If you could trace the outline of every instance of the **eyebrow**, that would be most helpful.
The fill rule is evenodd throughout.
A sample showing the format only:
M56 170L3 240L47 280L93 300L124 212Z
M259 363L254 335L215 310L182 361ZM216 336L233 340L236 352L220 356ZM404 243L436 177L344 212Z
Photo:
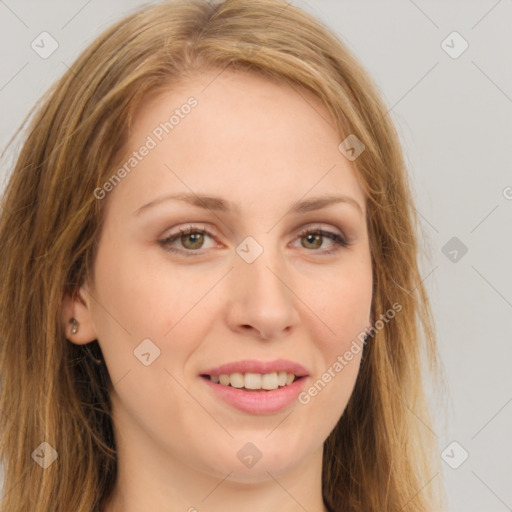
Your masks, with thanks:
M235 204L222 198L203 194L185 193L179 194L171 194L159 197L135 210L134 214L138 215L154 206L170 200L175 200L185 202L194 206L209 210L227 213L232 212L240 215L240 208ZM303 214L321 209L333 204L342 203L348 204L353 206L363 215L363 210L359 203L352 197L345 195L326 195L324 196L315 197L305 200L299 201L293 204L287 213Z

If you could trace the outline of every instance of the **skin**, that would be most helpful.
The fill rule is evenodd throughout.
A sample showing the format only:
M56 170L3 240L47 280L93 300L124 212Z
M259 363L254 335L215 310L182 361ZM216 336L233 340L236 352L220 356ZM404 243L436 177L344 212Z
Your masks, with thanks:
M115 492L107 507L107 512L173 511L325 511L321 492L322 446L348 404L359 369L361 351L306 406L295 401L284 410L270 414L251 414L239 411L217 398L199 375L207 368L242 359L268 361L281 358L301 363L310 373L305 389L318 379L371 323L372 273L364 196L351 163L337 150L341 140L325 107L311 93L253 75L228 70L205 73L146 100L135 118L126 149L127 157L142 145L150 133L192 95L199 103L106 197L105 222L95 263L94 282L84 283L76 300L65 299L62 310L70 342L83 345L98 338L113 384L111 391L120 470ZM239 212L221 212L169 200L135 214L136 209L165 194L194 192L222 197L239 208ZM336 193L352 197L362 209L340 202L309 213L286 213L296 201ZM159 242L188 224L211 231L199 242L191 236L176 239L170 246L202 255L189 257L166 251ZM250 265L235 250L247 236L252 236L264 250ZM352 243L349 247L337 246L330 238L299 235L302 228L319 228L342 235ZM148 337L161 353L146 367L133 352ZM249 469L237 457L237 452L249 441L262 453L262 458ZM70 334L69 318L75 317L80 325L77 334ZM322 254L337 247L335 254Z

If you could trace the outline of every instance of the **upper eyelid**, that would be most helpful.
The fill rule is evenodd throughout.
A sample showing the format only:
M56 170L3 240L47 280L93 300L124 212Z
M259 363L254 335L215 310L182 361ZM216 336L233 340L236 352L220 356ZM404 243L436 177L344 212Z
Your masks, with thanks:
M216 233L205 225L198 225L184 224L186 225L179 226L177 230L162 238L164 241L170 238L178 236L183 232L187 233L188 231L196 232L194 231L202 232L214 238L218 238L217 237ZM346 239L348 239L343 232L337 228L324 227L323 223L312 223L299 229L294 230L296 236L297 236L305 232L314 231L323 231L332 232L332 234L336 234ZM339 230L339 233L330 230L335 229Z

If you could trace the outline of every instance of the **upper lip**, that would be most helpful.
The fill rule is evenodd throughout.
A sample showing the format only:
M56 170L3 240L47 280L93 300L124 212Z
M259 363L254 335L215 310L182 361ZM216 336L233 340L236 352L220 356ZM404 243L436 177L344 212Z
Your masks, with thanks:
M281 359L266 362L255 360L243 360L224 364L201 372L202 375L215 375L239 373L254 373L265 374L277 372L283 372L292 373L298 377L306 376L309 375L307 370L300 364L292 361Z

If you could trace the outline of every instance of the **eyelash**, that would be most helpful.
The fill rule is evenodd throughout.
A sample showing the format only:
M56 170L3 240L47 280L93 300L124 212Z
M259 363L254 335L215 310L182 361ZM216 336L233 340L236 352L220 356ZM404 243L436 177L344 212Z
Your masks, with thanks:
M183 250L170 246L171 243L185 235L196 234L207 235L212 238L215 237L207 230L190 226L186 228L180 228L178 233L173 234L159 242L163 249L167 251L184 255L188 257L191 256L199 256L203 254L192 250ZM323 255L330 255L335 253L343 247L345 248L351 245L351 244L338 234L321 229L316 229L306 228L297 235L297 238L301 238L307 235L312 234L320 235L330 239L335 243L335 247L333 249L321 251L317 250L313 252L319 252Z

